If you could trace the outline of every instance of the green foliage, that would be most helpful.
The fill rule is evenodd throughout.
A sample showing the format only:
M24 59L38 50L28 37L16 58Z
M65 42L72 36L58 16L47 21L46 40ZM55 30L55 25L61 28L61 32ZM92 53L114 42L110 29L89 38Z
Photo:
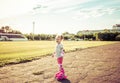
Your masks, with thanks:
M19 34L23 34L21 32L17 30L13 30L10 26L2 26L0 29L1 30L3 30L2 33L6 33Z
M64 36L64 40L75 40L75 34L72 34L68 32L64 32L62 35Z
M114 33L107 32L103 33L98 33L98 38L102 41L115 41L116 39L115 40L116 36L120 33Z
M56 35L44 34L34 34L34 39L37 40L54 40L54 39ZM25 34L25 35L28 39L29 40L33 40L33 34L31 33L29 34Z
M120 41L120 34L116 36L115 39L116 41Z
M68 32L64 32L62 35L64 36L64 40L76 40L77 41L84 40L88 41L89 39L89 41L94 40L109 41L116 41L117 40L118 42L119 38L119 36L117 39L117 35L119 35L120 33L116 32L110 32L109 31L107 32L108 31L104 32L100 33L102 32L88 33L84 33L80 31L76 34L73 34ZM54 40L56 35L57 34L35 34L34 37L35 40ZM33 34L31 33L29 34L25 34L25 35L29 40L33 40Z
M11 30L13 31L8 33L19 34L23 34L21 32L16 30Z

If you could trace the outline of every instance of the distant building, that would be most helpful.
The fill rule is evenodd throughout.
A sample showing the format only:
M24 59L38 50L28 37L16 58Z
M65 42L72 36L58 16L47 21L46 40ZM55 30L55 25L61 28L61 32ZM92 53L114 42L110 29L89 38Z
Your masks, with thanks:
M120 32L120 29L118 28L116 29L109 29L97 30L89 30L89 32L84 32L85 34L88 33L98 33L102 32L100 33L107 32Z
M0 33L0 41L27 41L28 40L24 35L20 34L14 34L4 33Z
M113 29L120 30L120 24L115 24L117 25L113 25Z
M0 41L24 41L29 40L23 35L22 35L20 31L13 30L8 26L4 26L6 27L1 27L0 30Z
M103 30L86 30L80 31L77 33L86 34L90 34L94 33L107 32L112 32L112 30L110 29L105 29Z

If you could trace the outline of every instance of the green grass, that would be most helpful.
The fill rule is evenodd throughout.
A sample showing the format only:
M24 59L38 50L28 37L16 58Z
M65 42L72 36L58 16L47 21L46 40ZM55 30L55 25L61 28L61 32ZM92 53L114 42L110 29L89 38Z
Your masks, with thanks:
M7 64L18 63L30 61L34 59L37 59L41 57L41 56L45 56L46 55L51 54L53 53L55 48L55 43L56 45L55 41L22 41L20 42L0 42L0 66L3 66ZM64 41L63 43L66 51L69 51L81 48L85 48L97 46L109 44L116 43L116 42L96 41Z
M44 71L40 71L36 72L33 72L33 75L39 75L44 74Z

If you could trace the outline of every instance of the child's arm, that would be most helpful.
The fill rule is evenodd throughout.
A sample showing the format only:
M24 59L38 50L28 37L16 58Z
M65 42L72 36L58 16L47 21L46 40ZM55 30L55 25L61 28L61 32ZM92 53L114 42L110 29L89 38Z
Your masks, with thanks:
M65 53L65 49L64 49L63 45L61 45L61 49L63 52L64 53Z
M63 49L64 54L65 53L65 49Z

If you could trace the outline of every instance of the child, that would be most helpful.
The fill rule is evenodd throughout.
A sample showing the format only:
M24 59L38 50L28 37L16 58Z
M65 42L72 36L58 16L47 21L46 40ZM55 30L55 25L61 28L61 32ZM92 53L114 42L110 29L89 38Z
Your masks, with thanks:
M58 80L67 79L67 75L66 77L65 74L63 67L62 68L63 56L65 51L64 51L62 43L61 43L63 39L63 36L61 35L57 35L55 40L56 40L57 43L55 52L54 52L53 56L56 56L57 58L57 62L59 66L59 72L58 72L55 74L55 78Z
M55 39L57 43L55 51L53 55L53 57L56 56L57 58L57 62L59 66L59 70L63 69L62 68L63 57L64 53L64 49L62 43L61 43L63 39L63 36L61 35L57 35Z

